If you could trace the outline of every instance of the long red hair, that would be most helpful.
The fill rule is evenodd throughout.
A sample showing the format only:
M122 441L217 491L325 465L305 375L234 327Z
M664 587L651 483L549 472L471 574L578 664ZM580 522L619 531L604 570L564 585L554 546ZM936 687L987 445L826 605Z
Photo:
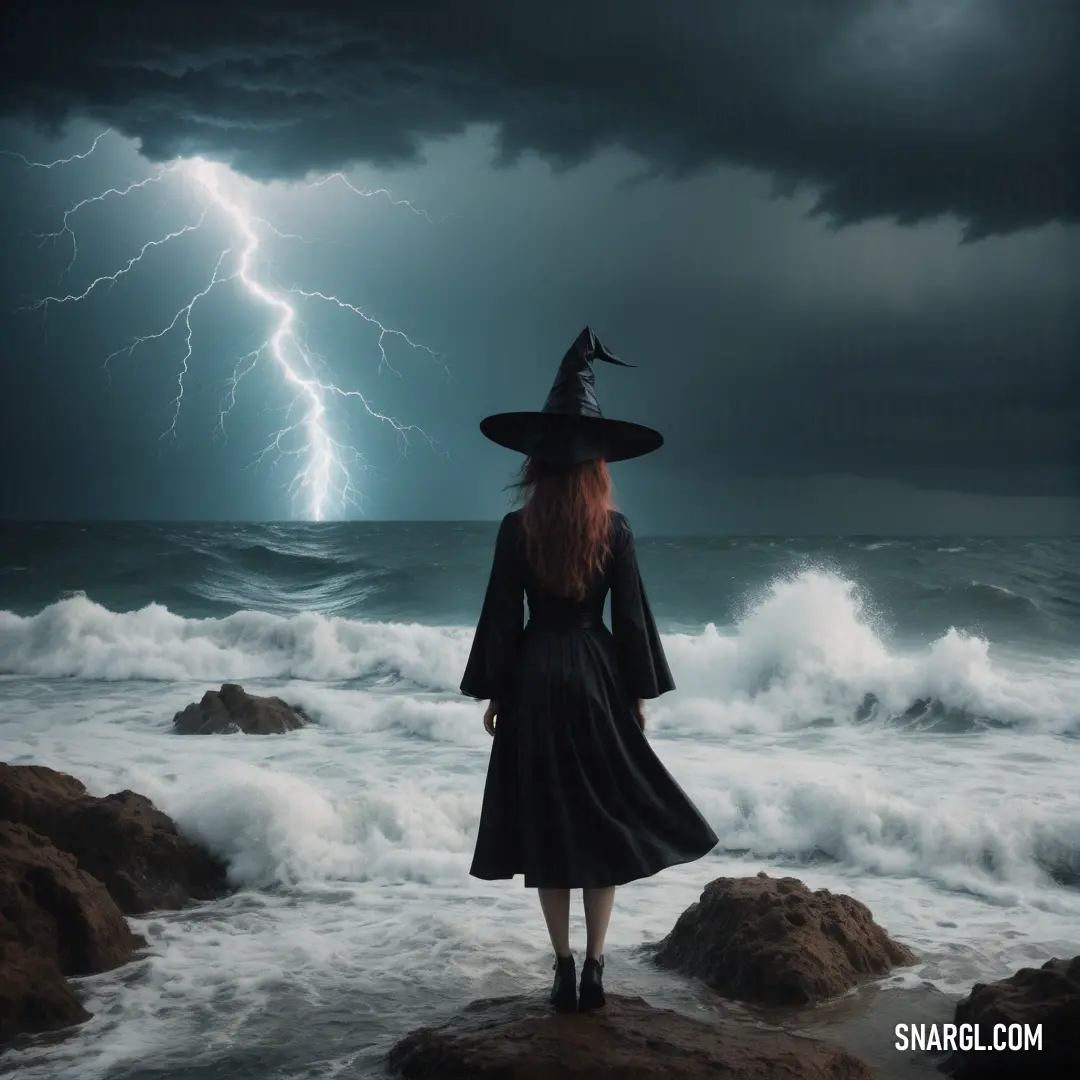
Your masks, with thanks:
M612 483L606 462L599 458L572 465L556 465L530 458L525 460L516 482L511 485L524 500L521 518L526 558L540 585L561 596L577 600L584 599L592 572L602 570L611 548Z

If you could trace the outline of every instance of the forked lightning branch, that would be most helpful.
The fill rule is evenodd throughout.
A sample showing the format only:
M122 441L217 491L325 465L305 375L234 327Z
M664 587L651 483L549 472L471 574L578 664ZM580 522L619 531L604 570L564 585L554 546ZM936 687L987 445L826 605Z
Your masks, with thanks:
M261 344L238 359L226 379L217 422L222 433L243 379L261 362L271 362L289 396L283 424L271 434L257 461L291 462L288 484L293 515L318 521L361 505L356 475L367 463L357 447L334 435L345 423L338 410L358 407L369 419L390 426L406 448L414 436L433 444L431 437L415 425L403 423L379 409L360 390L344 386L329 373L325 361L306 346L297 307L299 301L335 306L362 321L374 336L373 351L379 369L394 370L385 347L391 337L439 362L438 354L348 300L297 285L279 289L267 281L259 262L263 237L267 232L286 240L302 240L257 216L243 196L257 187L231 172L226 166L195 158L169 162L148 176L125 187L110 188L79 200L64 212L59 230L41 235L40 240L71 243L71 258L60 280L65 281L79 259L74 219L86 205L125 197L149 185L171 181L184 183L202 204L201 212L189 223L147 241L114 271L97 277L80 290L37 298L29 307L47 314L50 306L79 303L112 286L183 235L201 229L215 216L225 227L230 243L219 251L203 287L186 299L166 324L134 337L103 360L105 370L119 355L129 355L150 341L177 339L176 391L162 438L176 438L187 378L197 342L192 319L197 306L215 289L233 281L268 315L268 335ZM386 189L362 191L337 172L307 184L313 189L337 180L359 197L383 196L427 219L427 214L404 199L394 199ZM108 132L103 133L84 152L50 162L37 162L7 151L31 168L52 169L76 164L93 154Z

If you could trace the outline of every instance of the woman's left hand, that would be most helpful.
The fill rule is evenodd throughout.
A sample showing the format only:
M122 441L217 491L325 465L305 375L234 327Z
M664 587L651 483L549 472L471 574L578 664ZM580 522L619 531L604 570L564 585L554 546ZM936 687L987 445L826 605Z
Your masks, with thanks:
M496 700L491 700L486 708L483 719L485 729L489 735L494 736L495 732L498 710L498 704Z

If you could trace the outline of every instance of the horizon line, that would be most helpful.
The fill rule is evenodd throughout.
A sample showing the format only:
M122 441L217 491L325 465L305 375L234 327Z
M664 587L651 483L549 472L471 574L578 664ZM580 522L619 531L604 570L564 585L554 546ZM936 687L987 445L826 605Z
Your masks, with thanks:
M221 525L236 526L286 526L300 528L323 528L348 526L401 525L447 526L496 525L502 517L457 519L427 518L356 518L324 521L266 518L46 518L0 518L0 525L37 526L77 525L108 526L126 525L171 526ZM955 531L933 532L900 532L813 530L808 531L786 530L736 531L694 529L659 532L642 530L637 534L642 538L661 538L702 537L740 539L765 537L795 539L813 538L904 539L966 538L971 539L1078 539L1080 533L1057 532L971 532Z

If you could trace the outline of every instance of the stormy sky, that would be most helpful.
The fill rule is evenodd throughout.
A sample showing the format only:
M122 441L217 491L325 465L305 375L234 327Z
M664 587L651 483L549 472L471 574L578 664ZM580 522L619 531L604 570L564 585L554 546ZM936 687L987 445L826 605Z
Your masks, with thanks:
M264 354L240 382L221 431L233 370L274 328L270 312L233 276L242 237L176 159L218 162L230 197L256 220L260 244L252 273L292 304L321 379L354 395L326 393L328 430L368 466L354 471L368 518L495 518L505 510L513 455L483 440L476 425L488 412L541 406L562 353L585 324L634 368L598 371L598 394L605 413L658 426L668 441L654 456L613 466L620 503L645 532L1077 533L1080 523L1080 13L1070 0L678 0L285 3L272 1L206 7L163 4L31 5L8 15L0 50L0 327L0 517L286 519L294 511L287 486L308 460L273 435L303 414L280 369ZM76 301L35 306L44 297L74 296L174 231L128 271ZM292 288L345 301L438 354L386 337L356 312ZM422 429L406 437L367 413L357 393L377 412ZM157 175L162 179L78 207L79 201ZM219 267L223 280L182 314ZM178 375L186 365L182 402L173 424Z

